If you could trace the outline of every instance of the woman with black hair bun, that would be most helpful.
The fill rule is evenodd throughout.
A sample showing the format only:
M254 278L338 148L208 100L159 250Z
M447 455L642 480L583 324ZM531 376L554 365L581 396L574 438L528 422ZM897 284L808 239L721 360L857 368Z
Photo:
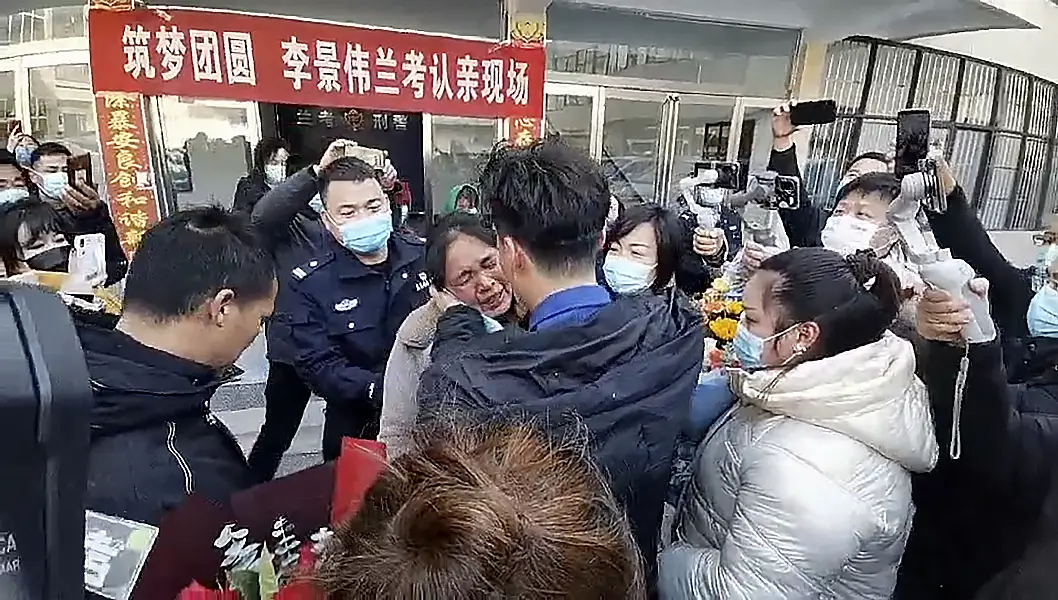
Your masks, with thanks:
M824 248L796 248L766 259L748 282L744 297L745 311L732 346L742 366L731 371L732 390L739 400L698 446L691 480L683 491L673 531L673 542L660 557L660 588L665 599L788 598L825 598L890 599L913 516L911 474L931 471L939 456L926 389L915 375L915 355L911 343L888 331L902 304L898 276L869 250L844 257Z

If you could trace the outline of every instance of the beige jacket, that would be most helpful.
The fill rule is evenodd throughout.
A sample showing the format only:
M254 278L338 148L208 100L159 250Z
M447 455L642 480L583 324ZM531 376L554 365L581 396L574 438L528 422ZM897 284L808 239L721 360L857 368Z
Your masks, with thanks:
M388 361L384 377L379 441L387 445L387 458L392 459L408 451L411 446L411 434L415 425L418 407L416 393L421 375L430 364L430 353L438 322L443 313L432 299L411 313L401 325Z

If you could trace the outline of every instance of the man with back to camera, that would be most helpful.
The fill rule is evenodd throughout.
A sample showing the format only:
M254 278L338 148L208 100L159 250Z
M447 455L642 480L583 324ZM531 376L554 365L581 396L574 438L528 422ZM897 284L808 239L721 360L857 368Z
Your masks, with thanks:
M596 281L595 264L610 203L610 187L595 161L557 139L548 139L523 148L497 146L486 162L479 187L497 231L501 264L517 299L530 309L528 334L487 334L480 314L466 306L454 306L440 319L432 353L432 364L423 375L419 391L420 421L466 412L472 419L530 419L558 435L585 429L591 438L595 459L627 511L639 548L654 573L658 535L676 439L684 422L704 357L700 317L675 289L663 295L639 294L612 298Z
M92 186L82 182L70 186L66 163L73 156L70 150L63 145L55 142L44 142L32 152L28 176L39 192L40 197L56 208L63 222L64 234L72 241L74 237L84 234L100 233L104 234L107 269L106 286L115 283L125 276L128 262L107 205Z
M344 157L330 161L318 171L323 231L318 253L285 274L277 305L277 322L286 328L297 374L327 403L322 452L326 461L339 456L342 437L373 439L378 435L384 370L398 330L407 315L427 300L429 283L424 271L424 249L422 239L394 231L391 204L375 170L360 158Z
M125 285L124 309L115 331L83 326L78 330L92 382L94 397L86 506L92 510L154 525L193 492L221 501L254 483L237 440L209 410L210 400L234 362L256 337L264 320L272 313L277 285L272 258L245 217L212 207L181 211L148 229L134 256Z

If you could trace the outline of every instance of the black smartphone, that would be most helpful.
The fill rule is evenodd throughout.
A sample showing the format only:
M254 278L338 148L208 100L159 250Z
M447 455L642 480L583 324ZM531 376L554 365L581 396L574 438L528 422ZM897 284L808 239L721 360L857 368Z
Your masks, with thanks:
M915 109L901 111L898 115L897 121L896 144L894 160L894 175L899 178L920 171L920 161L928 158L931 123L931 116L929 110Z
M800 102L791 106L789 115L792 125L796 126L826 124L834 122L837 117L837 108L836 101L831 99L814 101Z
M92 171L91 157L88 153L84 155L72 157L67 160L67 167L68 181L71 186L81 183L87 183L90 187L94 186Z

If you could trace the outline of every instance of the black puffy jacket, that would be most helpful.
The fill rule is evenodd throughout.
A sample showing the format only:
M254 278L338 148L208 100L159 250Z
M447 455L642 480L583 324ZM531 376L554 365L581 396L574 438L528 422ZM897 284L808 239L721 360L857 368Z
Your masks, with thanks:
M919 372L929 391L942 456L933 472L914 477L915 523L905 550L895 597L899 600L971 599L986 581L1022 555L1037 536L1036 530L1046 498L1051 491L1054 469L1058 459L1058 340L1034 339L1025 344L1030 354L1018 362L1024 364L1025 383L1009 384L999 341L969 347L969 366L960 416L961 458L952 461L947 451L951 436L956 375L965 349L930 341L919 355Z
M704 340L699 312L691 308L677 290L663 295L643 294L619 296L587 323L528 332L507 331L485 336L481 315L465 307L453 307L439 320L430 366L423 375L418 394L420 421L454 413L482 420L529 419L559 437L585 428L592 439L594 460L608 476L613 491L627 511L634 535L652 574L655 570L658 536L676 442L689 413L690 400L702 366ZM467 329L469 323L478 331L474 340L452 332Z
M84 351L95 399L92 415L86 509L158 526L165 513L182 503L193 492L225 503L232 494L254 485L253 479L236 439L209 410L209 401L223 381L208 367L144 346L122 332L82 325L77 329Z

